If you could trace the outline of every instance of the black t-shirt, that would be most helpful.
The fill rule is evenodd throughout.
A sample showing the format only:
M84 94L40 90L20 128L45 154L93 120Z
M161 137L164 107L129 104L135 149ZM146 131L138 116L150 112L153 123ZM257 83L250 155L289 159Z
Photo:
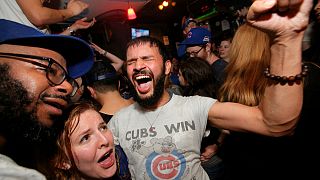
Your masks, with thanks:
M228 63L223 59L219 59L217 60L212 64L211 65L213 71L215 83L216 83L216 87L218 88L223 84L225 77L225 69Z

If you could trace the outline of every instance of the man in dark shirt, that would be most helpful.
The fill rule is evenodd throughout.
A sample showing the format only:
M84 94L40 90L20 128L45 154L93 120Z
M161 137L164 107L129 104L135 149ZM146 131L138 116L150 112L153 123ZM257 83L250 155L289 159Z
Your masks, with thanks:
M212 36L210 31L208 29L200 27L195 27L197 28L192 28L189 32L186 39L182 42L180 44L178 51L178 55L181 56L185 55L188 57L199 57L208 62L211 66L213 70L214 78L216 82L216 87L220 87L224 79L224 70L227 64L228 63L224 60L215 55L213 51L212 52L213 47L212 46L214 45L211 40Z

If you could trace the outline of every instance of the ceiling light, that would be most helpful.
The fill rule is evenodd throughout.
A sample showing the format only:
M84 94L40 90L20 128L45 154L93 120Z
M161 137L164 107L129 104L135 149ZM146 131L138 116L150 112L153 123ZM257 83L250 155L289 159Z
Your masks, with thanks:
M162 5L165 7L167 7L169 5L168 1L163 1Z
M127 10L128 14L128 19L131 20L136 19L136 15L134 9L131 7Z
M137 19L136 18L136 14L134 10L130 5L130 3L129 5L130 0L128 0L128 7L129 7L127 11L128 19L129 20Z
M158 6L159 11L160 10L164 10L162 9L164 8L162 4Z

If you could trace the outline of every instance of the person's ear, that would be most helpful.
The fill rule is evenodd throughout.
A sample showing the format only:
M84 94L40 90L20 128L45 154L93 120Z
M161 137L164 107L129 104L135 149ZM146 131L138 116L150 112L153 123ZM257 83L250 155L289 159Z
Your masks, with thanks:
M96 91L91 87L89 86L87 86L87 88L89 91L92 98L96 99L97 97Z
M165 75L167 75L171 72L171 68L172 64L170 60L167 60L165 63Z
M205 51L210 53L211 51L212 44L211 43L207 43L205 46Z
M71 167L71 163L68 159L68 162L62 162L58 164L57 163L57 168L65 170L69 170Z

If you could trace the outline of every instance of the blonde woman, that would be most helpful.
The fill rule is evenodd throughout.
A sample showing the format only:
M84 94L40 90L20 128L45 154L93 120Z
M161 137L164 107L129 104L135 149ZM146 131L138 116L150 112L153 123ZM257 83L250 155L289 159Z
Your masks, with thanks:
M269 66L270 58L270 41L269 36L265 33L247 24L243 24L245 25L240 26L235 35L229 53L230 61L226 68L226 78L224 83L221 87L219 93L220 97L220 101L225 101L236 102L247 105L251 106L255 106L259 104L261 98L267 85L267 78L265 78L263 73L265 68Z
M297 175L303 175L304 179L308 179L311 167L309 161L315 157L308 148L303 144L310 144L306 142L316 137L310 134L314 131L309 126L310 114L315 114L314 109L308 109L308 104L305 99L302 113L307 116L300 119L293 137L292 135L275 138L249 133L243 133L231 131L224 140L222 148L223 158L225 164L226 176L226 180L231 179L292 179L297 177ZM230 61L226 69L226 79L219 92L219 100L225 102L232 102L239 103L250 106L258 106L262 99L265 90L269 82L264 73L266 67L270 66L270 41L269 37L266 33L248 25L248 23L240 26L235 35L229 53ZM318 96L313 91L312 98L319 103ZM306 91L304 98L309 100L310 91ZM304 156L311 154L311 159ZM310 71L306 81L311 77ZM311 66L309 63L308 68L311 72ZM302 69L306 69L304 64ZM320 92L318 87L317 92Z

